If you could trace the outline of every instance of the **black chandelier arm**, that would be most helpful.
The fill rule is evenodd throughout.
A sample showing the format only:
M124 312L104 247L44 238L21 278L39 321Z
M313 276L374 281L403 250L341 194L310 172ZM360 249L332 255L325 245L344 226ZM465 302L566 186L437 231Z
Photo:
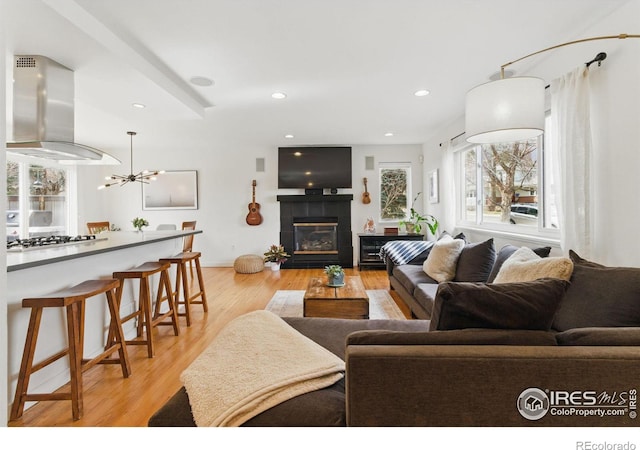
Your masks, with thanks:
M151 171L143 170L134 175L133 168L133 138L137 133L133 131L128 131L127 133L130 137L130 166L131 170L129 175L112 175L106 179L115 181L113 182L106 183L98 187L98 189L106 188L118 184L122 186L130 182L138 182L148 184L148 180L153 181L157 175L164 173L164 170L158 171L159 170Z

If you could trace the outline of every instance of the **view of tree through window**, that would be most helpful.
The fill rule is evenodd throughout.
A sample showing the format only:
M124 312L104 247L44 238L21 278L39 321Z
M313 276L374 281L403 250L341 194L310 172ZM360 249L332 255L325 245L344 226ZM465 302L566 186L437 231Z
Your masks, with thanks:
M482 145L482 171L485 188L484 194L486 214L499 213L499 221L505 223L517 223L512 216L512 205L528 205L537 207L538 203L537 199L538 181L536 170L536 160L537 140L515 142L486 145Z
M476 146L462 152L460 161L462 166L464 204L462 215L464 221L479 223L500 223L533 227L557 227L557 221L553 219L540 222L544 200L541 196L545 189L539 189L543 185L541 139L531 139L533 140ZM555 210L551 201L547 201L547 216L555 218Z
M67 234L67 170L59 168L28 164L23 162L7 161L6 167L7 185L7 240L38 236L61 235Z
M401 220L405 218L408 210L408 202L409 194L408 189L409 181L410 167L381 167L380 172L380 217L382 221Z

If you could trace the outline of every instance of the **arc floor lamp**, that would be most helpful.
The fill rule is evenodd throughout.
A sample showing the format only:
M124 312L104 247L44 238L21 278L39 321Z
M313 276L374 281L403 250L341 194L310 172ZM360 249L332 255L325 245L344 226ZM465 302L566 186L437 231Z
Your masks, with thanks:
M505 68L512 64L541 53L566 46L590 41L612 39L640 38L640 34L620 34L617 35L593 37L568 42L550 47L531 53L501 66L501 79L480 85L470 90L466 97L466 106L465 131L468 142L484 144L485 143L506 142L531 139L541 134L544 130L544 95L545 83L542 79L534 77L521 77L505 78ZM602 52L586 65L596 62L600 63L607 56Z

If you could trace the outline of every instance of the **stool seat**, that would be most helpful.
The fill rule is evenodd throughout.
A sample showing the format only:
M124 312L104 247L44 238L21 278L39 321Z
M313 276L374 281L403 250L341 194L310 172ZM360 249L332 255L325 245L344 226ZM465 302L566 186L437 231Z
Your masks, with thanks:
M153 261L149 261L142 264L131 269L119 271L113 273L114 278L141 278L150 276L163 270L168 270L170 266L169 264L164 264L160 262Z
M242 255L235 259L234 264L234 268L235 272L245 274L251 274L260 272L264 270L264 260L262 256L250 254L245 254L247 255Z
M187 326L191 326L191 317L190 306L193 304L202 304L204 312L208 312L208 305L204 285L200 262L201 252L188 251L184 251L176 255L169 257L165 257L158 260L162 263L176 264L176 277L175 290L171 293L176 309L178 309L180 304L184 305L184 313L178 312L178 316L185 316ZM198 291L191 294L189 283L187 276L187 264L195 263L198 285ZM180 300L180 294L182 291L182 300ZM200 300L195 299L200 298Z
M149 261L131 269L114 272L112 276L122 282L116 292L117 307L121 306L124 283L127 279L140 279L139 289L138 310L122 318L122 324L138 317L136 339L125 341L129 345L146 345L148 357L153 357L155 352L154 347L152 328L161 325L169 325L173 327L174 334L178 336L179 332L177 311L171 297L171 288L169 276L169 269L172 265L167 262ZM152 303L149 279L152 275L160 273L160 277L154 311L152 315ZM162 302L167 300L168 308L167 312L161 312Z
M120 286L120 281L116 279L104 279L102 280L89 280L69 288L65 288L43 296L23 299L21 306L31 308L31 312L23 356L10 417L14 421L23 415L25 401L64 400L71 400L73 420L78 420L83 413L82 372L99 363L119 363L124 377L127 378L131 372L124 336L117 306L115 292ZM110 318L109 331L110 336L104 351L91 359L83 359L84 339L85 300L105 292L109 309ZM47 307L62 307L66 309L67 334L68 344L67 348L34 365L33 363L43 310ZM69 357L70 381L70 393L50 393L28 394L28 385L32 374L65 356ZM117 351L118 358L108 358Z

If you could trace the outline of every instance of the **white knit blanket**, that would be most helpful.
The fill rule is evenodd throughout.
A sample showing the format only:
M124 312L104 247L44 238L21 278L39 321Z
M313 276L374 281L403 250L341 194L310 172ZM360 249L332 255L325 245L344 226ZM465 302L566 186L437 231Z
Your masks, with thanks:
M188 394L194 419L198 426L237 426L266 410L293 397L332 385L344 376L345 364L340 358L301 334L276 315L268 311L258 310L238 317L225 326L212 343L180 376Z

